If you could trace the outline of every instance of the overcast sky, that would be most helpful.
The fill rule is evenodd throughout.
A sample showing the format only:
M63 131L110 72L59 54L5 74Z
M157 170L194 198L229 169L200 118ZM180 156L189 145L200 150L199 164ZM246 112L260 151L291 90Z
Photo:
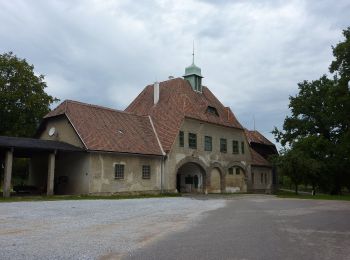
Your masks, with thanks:
M156 81L166 80L170 75L177 77L183 76L185 67L191 64L192 42L195 41L195 62L201 69L204 77L203 84L209 87L225 106L229 106L244 126L252 130L254 116L257 129L272 140L271 131L275 125L280 128L288 111L289 96L297 94L297 83L303 80L313 80L328 72L328 67L332 59L331 46L337 44L342 38L341 31L350 25L350 0L266 1L217 1L166 0L152 1L86 1L47 1L31 1L1 0L0 5L0 53L12 51L18 56L26 59L35 66L35 71L39 74L44 74L48 85L47 92L61 100L70 99L101 105L123 110L145 86Z

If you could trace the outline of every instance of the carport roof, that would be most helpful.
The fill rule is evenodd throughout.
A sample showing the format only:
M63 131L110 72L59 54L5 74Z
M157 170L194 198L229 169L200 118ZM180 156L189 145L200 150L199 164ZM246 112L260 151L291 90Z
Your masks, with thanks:
M66 151L83 151L83 149L64 142L48 140L37 139L33 138L15 137L4 136L0 136L0 149L3 148L15 148L33 150L38 150L47 151L51 150Z

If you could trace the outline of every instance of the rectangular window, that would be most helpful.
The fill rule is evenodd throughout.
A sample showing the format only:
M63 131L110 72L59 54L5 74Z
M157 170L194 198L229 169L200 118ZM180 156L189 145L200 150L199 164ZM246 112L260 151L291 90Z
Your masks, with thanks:
M229 171L229 175L233 175L233 167L231 167L227 170L229 170L228 173Z
M227 152L227 140L223 138L221 138L220 141L220 152L225 153Z
M142 168L142 179L150 179L151 177L151 169L150 165L143 165Z
M122 164L115 164L115 179L124 179L124 165Z
M232 141L232 153L234 154L238 154L239 152L238 141L234 141L236 140Z
M237 167L236 170L236 175L239 175L240 173L240 168Z
M212 137L210 136L205 136L205 148L204 146L205 151L212 151Z
M184 133L185 132L181 131L179 133L179 145L180 147L184 147Z
M189 147L189 148L196 149L197 147L197 135L193 133L189 133L188 137Z
M244 154L245 152L245 146L244 142L241 142L241 153Z
M265 184L267 184L267 173L265 173Z
M252 184L254 184L254 172L251 173L252 180Z
M263 184L263 178L264 174L262 172L261 174L261 184Z

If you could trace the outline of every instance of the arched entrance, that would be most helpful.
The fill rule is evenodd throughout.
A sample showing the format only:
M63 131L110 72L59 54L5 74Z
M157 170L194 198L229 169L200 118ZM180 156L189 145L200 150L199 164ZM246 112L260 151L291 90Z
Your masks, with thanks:
M246 171L242 166L238 165L234 165L230 167L229 166L225 179L226 187L225 191L229 193L242 192L246 192L247 190L246 177Z
M210 172L210 184L208 188L208 192L211 193L221 193L221 173L219 169L220 168L212 168Z
M206 183L206 175L205 171L201 165L197 163L193 162L188 162L183 164L178 168L176 178L176 187L178 191L178 192L185 193L201 193L205 191Z

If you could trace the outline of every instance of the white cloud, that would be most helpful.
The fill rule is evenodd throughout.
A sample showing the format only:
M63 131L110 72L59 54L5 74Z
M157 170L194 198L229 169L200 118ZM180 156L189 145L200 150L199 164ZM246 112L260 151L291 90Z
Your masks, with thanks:
M252 128L254 114L258 130L266 134L276 125L280 127L288 110L288 96L297 93L297 83L305 79L315 79L327 72L331 59L331 45L335 45L341 38L341 30L347 26L350 4L345 0L334 2L330 0L314 1L299 0L291 1L210 1L178 0L141 1L39 1L31 2L15 0L0 2L0 52L11 51L34 64L37 72L45 75L49 86L47 92L61 99L74 99L122 109L142 90L144 86L157 80L165 80L169 75L182 76L185 68L191 61L192 41L195 40L196 50L196 63L200 66L205 77L204 82L225 105L230 106L245 126Z

